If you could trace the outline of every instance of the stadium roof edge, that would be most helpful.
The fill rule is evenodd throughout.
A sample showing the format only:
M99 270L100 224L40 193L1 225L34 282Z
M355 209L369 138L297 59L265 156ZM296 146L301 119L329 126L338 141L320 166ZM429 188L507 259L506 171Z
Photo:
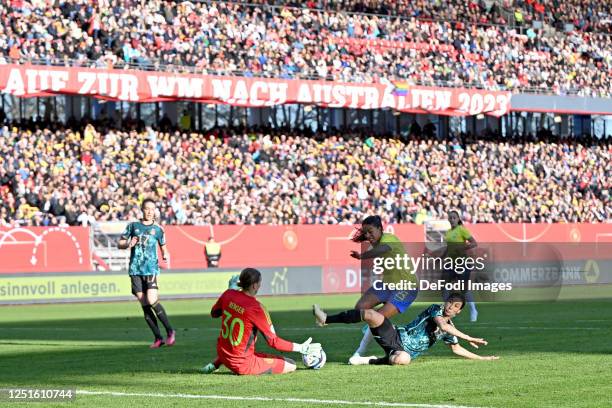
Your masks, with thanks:
M547 113L570 114L597 115L612 115L612 98L601 98L555 95L519 94L512 95L511 111L516 112L536 112Z

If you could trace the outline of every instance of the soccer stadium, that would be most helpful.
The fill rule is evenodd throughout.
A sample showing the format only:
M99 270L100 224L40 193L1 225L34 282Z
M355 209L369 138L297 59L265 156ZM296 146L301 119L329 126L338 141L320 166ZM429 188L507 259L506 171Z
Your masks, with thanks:
M90 407L165 406L272 407L405 407L438 408L612 407L612 200L612 3L608 0L346 0L270 1L2 0L0 12L0 406Z

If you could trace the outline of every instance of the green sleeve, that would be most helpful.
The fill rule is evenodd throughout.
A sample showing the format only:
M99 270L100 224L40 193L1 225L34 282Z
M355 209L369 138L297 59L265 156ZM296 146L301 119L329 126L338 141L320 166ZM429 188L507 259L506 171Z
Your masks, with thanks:
M468 229L462 226L461 229L461 235L464 240L464 241L469 239L473 237L472 236Z

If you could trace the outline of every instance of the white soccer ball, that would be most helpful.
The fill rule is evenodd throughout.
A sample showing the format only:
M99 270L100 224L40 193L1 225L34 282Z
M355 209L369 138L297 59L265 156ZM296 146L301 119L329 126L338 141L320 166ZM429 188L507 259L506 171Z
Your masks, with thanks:
M302 355L302 360L305 366L308 368L317 370L322 368L326 362L326 356L325 351L321 349L320 351Z

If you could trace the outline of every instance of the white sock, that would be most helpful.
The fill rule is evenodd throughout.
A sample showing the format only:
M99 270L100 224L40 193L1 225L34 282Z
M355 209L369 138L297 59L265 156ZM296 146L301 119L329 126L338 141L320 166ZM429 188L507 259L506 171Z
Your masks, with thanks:
M468 303L470 310L471 313L477 313L476 305L475 302L468 302Z
M371 330L368 329L364 334L359 346L355 353L357 353L361 355L363 355L366 353L368 345L372 341L373 337Z

